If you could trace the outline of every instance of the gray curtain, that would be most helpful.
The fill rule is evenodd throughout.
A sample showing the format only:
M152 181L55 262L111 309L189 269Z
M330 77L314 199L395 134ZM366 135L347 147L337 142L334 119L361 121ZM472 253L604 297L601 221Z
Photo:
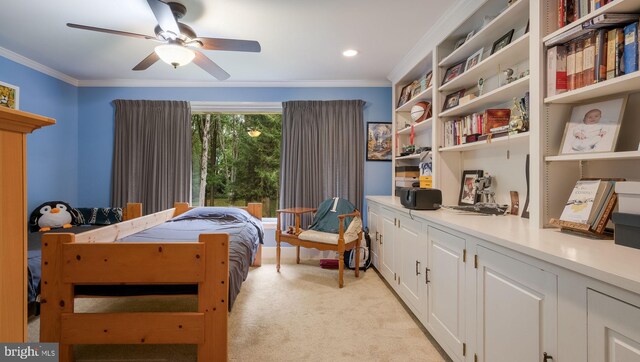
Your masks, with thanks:
M147 214L173 207L174 202L190 202L191 162L191 111L189 102L181 101L114 100L115 110L115 132L111 203L115 207L124 207L127 202L143 202L143 212Z
M292 101L283 103L280 186L280 208L301 207L316 207L325 199L337 196L351 201L358 209L362 210L364 186L364 136L363 110L365 102L361 100L342 100L338 101ZM306 220L302 225L306 225L310 221Z

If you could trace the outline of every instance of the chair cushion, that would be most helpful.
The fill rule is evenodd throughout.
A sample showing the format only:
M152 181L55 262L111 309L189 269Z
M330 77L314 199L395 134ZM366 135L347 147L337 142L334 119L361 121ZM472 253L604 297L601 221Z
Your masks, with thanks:
M306 230L299 234L298 237L301 240L316 242L334 245L337 245L338 243L339 234L330 233L326 232L322 232L314 230ZM352 242L358 238L358 234L362 228L362 222L360 218L354 218L344 234L345 243Z

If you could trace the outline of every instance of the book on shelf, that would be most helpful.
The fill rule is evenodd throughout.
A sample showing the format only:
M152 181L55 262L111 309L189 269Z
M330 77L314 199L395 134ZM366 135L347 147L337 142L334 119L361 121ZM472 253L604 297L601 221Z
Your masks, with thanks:
M562 228L598 236L602 236L617 202L617 196L615 193L615 183L624 179L581 179L576 184L559 219L552 219L551 223L559 226Z
M580 83L584 86L593 84L595 81L595 70L596 48L596 36L594 31L588 33L584 39L583 52L582 83Z
M574 187L560 217L560 220L582 224L587 224L588 221L593 208L594 201L600 191L602 183L600 180L579 180Z
M635 22L624 27L624 70L625 74L628 74L638 70L638 38L637 34L638 30L638 22Z
M600 82L606 80L607 68L608 51L607 46L607 36L608 32L604 29L598 29L596 32L596 41L595 48L596 46L595 65L595 71L594 82Z
M576 89L576 61L575 63L576 57L576 42L570 42L567 46L567 55L566 59L567 63L566 65L567 77L567 89L568 91Z
M563 93L567 91L567 55L566 48L563 44L562 46L555 46L547 50L547 95L552 96Z
M482 132L479 132L484 134L491 133L491 129L492 129L504 126L508 126L510 119L511 113L511 109L486 109L484 113L484 127Z
M580 38L575 40L576 47L575 62L575 89L583 87L583 66L584 68L583 56L584 38Z

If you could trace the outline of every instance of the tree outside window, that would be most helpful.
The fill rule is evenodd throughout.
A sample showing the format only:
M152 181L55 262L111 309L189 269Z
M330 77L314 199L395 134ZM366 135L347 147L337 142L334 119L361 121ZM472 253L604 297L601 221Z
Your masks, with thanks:
M263 202L263 217L275 217L279 196L280 150L281 134L281 114L240 114L200 113L192 115L192 204L204 206L243 206L248 202ZM254 138L248 134L252 130L260 131L260 135Z

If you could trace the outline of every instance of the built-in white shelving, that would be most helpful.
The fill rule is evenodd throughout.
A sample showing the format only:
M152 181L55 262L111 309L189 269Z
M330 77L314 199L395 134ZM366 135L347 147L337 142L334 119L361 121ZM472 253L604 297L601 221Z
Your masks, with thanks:
M419 154L413 154L411 155L403 156L399 156L394 159L398 160L408 160L419 159L421 155Z
M475 66L460 75L439 88L440 91L454 91L460 89L466 89L477 85L478 79L482 78L486 78L497 73L497 65L502 65L504 69L506 65L517 64L528 59L529 42L530 36L526 34L520 37L504 48L493 54L487 57Z
M510 136L505 136L493 139L489 142L485 140L486 141L479 141L470 143L447 147L440 148L438 152L452 152L473 151L493 147L497 145L501 145L506 144L509 142L515 142L528 141L530 133L526 132Z
M640 90L640 71L635 72L594 84L557 95L545 98L545 103L567 104L580 102L600 97Z
M524 25L523 23L528 17L529 0L519 0L512 5L508 7L494 19L483 28L479 30L468 40L461 46L453 51L438 63L439 67L444 67L455 64L466 59L470 55L488 44L491 44L512 29L515 29Z
M421 101L428 101L430 102L433 97L432 94L433 87L431 85L430 87L418 94L402 105L395 110L398 112L406 112L410 111L413 106L417 103Z
M602 153L580 154L572 154L553 156L549 156L545 157L545 161L550 162L573 161L580 161L615 160L636 160L640 159L640 151L625 151L621 152L610 152Z
M418 123L417 123L413 126L414 132L414 134L420 133L428 129L432 126L433 118L430 118ZM411 132L411 126L405 128L398 131L397 133L401 135L409 135Z
M464 116L475 112L482 111L491 106L509 101L514 97L522 97L529 88L529 75L513 82L493 90L478 97L473 99L467 103L450 109L440 113L440 117L447 117Z

